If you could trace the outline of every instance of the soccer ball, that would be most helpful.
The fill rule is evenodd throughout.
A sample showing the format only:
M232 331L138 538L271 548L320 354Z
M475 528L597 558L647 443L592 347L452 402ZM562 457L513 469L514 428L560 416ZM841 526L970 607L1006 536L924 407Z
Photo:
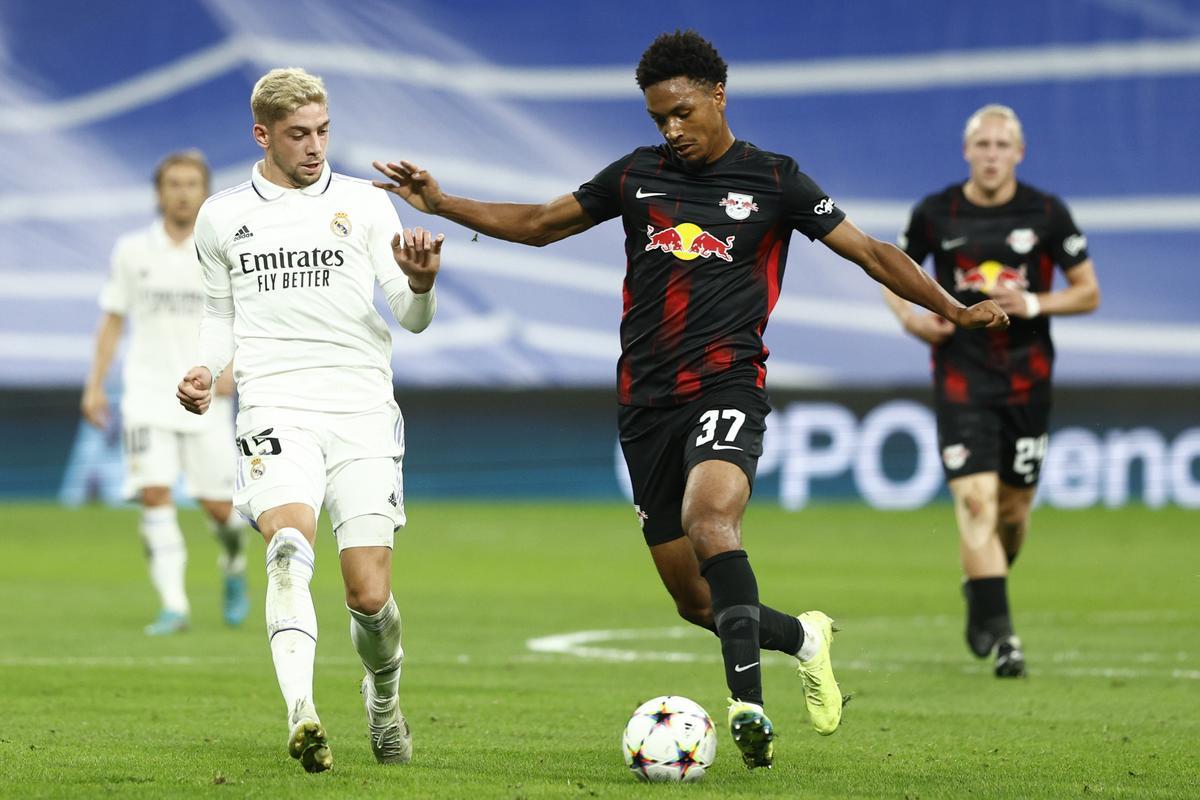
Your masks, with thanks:
M635 776L644 781L662 782L695 781L701 779L716 758L717 736L711 719L701 706L689 699L678 696L661 696L648 701L639 706L627 724L623 737L623 753L626 765Z

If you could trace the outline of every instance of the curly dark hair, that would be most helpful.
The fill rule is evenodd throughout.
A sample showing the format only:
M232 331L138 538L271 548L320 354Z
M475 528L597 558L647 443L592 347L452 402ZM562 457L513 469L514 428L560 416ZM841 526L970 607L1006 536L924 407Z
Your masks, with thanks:
M659 82L681 76L709 87L725 83L727 78L727 65L712 44L693 30L660 34L643 53L636 70L637 84L642 91Z

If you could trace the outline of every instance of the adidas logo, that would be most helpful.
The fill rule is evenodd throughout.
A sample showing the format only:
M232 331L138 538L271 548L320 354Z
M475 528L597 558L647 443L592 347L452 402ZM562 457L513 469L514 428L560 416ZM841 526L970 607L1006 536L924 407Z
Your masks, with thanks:
M254 237L246 225L243 225L235 234L232 241L236 242Z

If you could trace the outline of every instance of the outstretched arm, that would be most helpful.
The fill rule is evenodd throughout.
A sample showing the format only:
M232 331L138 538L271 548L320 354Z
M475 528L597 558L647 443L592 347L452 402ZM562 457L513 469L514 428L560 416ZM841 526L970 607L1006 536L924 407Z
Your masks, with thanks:
M966 307L947 292L930 276L897 247L870 237L859 229L847 218L822 239L823 243L840 256L859 265L873 278L901 298L916 303L963 328L1007 328L1009 323L1008 315L991 299Z
M419 211L440 216L491 237L539 247L574 235L590 228L594 223L574 196L568 193L544 204L491 203L449 195L442 192L438 183L428 172L407 161L381 163L377 160L372 164L388 181L374 181L373 185L399 196Z

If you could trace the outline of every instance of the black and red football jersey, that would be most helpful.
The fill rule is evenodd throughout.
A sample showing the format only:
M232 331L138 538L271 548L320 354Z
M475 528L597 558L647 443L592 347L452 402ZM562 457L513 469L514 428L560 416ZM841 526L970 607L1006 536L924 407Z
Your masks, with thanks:
M980 207L968 202L960 183L924 198L914 209L900 246L919 264L932 253L936 278L942 287L967 306L983 301L997 286L1006 285L1034 293L1051 291L1055 264L1065 271L1088 259L1087 243L1061 199L1019 182L1013 198L1002 206ZM956 329L947 342L933 348L933 369L938 401L962 404L1017 404L1049 402L1054 353L1049 319L1044 315L1029 320L1013 316L1008 330Z
M608 166L573 194L596 224L621 215L625 231L626 273L623 289L622 350L617 369L619 401L626 405L658 407L680 405L715 387L739 382L764 387L768 352L762 336L780 291L791 233L797 229L812 239L824 237L845 218L840 208L788 157L764 151L738 140L718 161L697 168L685 164L666 144L640 148Z

